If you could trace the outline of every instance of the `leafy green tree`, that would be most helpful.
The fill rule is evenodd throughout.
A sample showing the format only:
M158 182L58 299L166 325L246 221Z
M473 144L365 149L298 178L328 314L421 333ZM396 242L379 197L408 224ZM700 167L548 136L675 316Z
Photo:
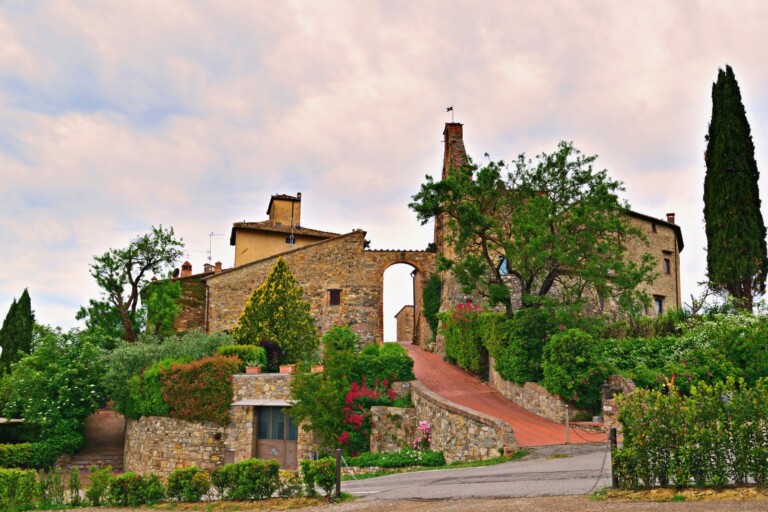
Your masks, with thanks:
M348 327L335 326L328 331L323 338L324 354L324 371L319 373L301 371L295 375L291 385L292 400L296 403L287 411L296 424L303 424L304 429L315 433L318 437L322 448L329 450L341 446L337 438L344 429L344 417L345 397L350 388L350 377L355 361L355 350L359 343L359 337Z
M712 86L712 115L707 136L707 147L705 155L706 171L704 190L704 216L707 241L707 267L709 286L716 291L724 291L734 298L738 307L751 311L754 296L765 292L766 273L768 269L768 258L766 252L766 230L760 209L761 203L758 186L759 173L754 155L754 145L737 81L731 67L727 65L725 70L719 69L717 81Z
M124 328L122 318L118 309L112 304L106 301L101 301L90 298L88 306L81 306L76 315L76 320L83 320L85 324L85 331L91 334L101 347L111 350L117 346L124 338ZM137 333L144 330L145 320L140 310L132 320L132 324Z
M182 294L181 283L177 280L173 280L169 279L153 282L146 287L142 296L142 304L146 312L147 324L147 330L156 336L166 336L174 333L174 323L181 311L181 307L178 301Z
M257 344L262 340L270 340L275 342L283 349L283 360L290 362L310 361L316 354L319 343L317 330L310 312L310 304L303 299L303 290L283 259L279 258L264 283L255 290L246 305L244 311L232 331L232 335L240 344Z
M99 256L95 256L90 272L103 292L104 300L115 307L120 316L123 329L123 338L127 341L135 341L140 328L137 324L137 310L141 292L148 283L151 274L166 274L182 254L183 243L180 239L176 239L173 228L165 229L161 226L157 227L153 226L151 232L137 237L126 247L121 249L112 249Z
M520 285L523 306L538 304L556 287L559 302L571 304L581 302L591 293L614 299L625 311L634 312L649 301L638 286L653 279L653 262L647 253L638 261L630 261L626 256L625 243L631 237L641 238L640 232L629 225L624 214L629 206L616 195L622 190L621 184L608 177L607 172L593 169L596 156L584 156L571 143L561 142L556 152L539 155L534 163L521 154L510 167L500 160L481 167L473 163L452 170L444 180L436 181L429 175L410 205L422 223L443 215L446 219L445 240L455 257L441 256L440 267L444 270L450 269L466 293L476 293L489 299L492 304L503 303L509 316L513 314L513 302L502 278L504 273L514 276Z
M0 346L2 350L0 357L0 374L8 373L12 364L31 352L32 348L34 316L31 306L31 299L26 288L18 300L14 299L0 329Z
M2 382L3 416L15 418L23 418L27 426L38 428L40 441L51 443L53 450L73 452L82 442L82 428L85 420L98 406L104 396L101 386L101 349L88 342L76 331L65 333L58 329L39 327L36 336L34 351L15 365Z

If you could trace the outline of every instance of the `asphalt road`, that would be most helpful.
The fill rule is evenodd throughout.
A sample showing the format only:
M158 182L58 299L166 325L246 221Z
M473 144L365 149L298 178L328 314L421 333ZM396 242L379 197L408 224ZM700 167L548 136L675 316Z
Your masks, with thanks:
M429 500L446 499L520 497L579 495L611 485L610 456L607 445L569 445L541 447L522 459L487 467L405 473L356 481L346 481L342 483L342 490L362 499L388 501L415 499Z

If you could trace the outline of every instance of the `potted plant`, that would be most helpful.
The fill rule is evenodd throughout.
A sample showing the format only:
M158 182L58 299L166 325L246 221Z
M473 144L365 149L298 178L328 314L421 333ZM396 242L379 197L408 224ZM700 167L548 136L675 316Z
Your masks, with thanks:
M296 366L295 364L284 364L279 366L279 373L284 374L291 374L295 372Z
M260 374L262 369L262 368L258 361L253 360L249 360L245 362L246 368L246 374Z

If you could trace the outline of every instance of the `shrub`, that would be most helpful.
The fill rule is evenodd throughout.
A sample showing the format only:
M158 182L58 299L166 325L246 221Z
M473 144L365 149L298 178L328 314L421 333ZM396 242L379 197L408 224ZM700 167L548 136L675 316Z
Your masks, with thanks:
M173 364L187 361L165 358L154 363L146 369L131 378L128 383L129 393L129 400L125 407L125 417L136 419L142 416L167 416L169 412L169 407L163 399L161 376L170 369Z
M14 508L21 509L33 508L35 499L39 493L35 470L9 469L0 469L0 509L7 510Z
M294 497L300 495L302 487L302 478L298 471L283 470L279 470L279 487L277 492L279 497Z
M32 466L32 462L35 457L35 445L31 443L21 443L19 444L0 444L0 468L27 468Z
M163 387L163 398L169 407L169 413L173 417L190 421L211 421L221 425L229 424L229 409L233 396L231 384L231 375L237 372L241 364L240 360L233 356L204 357L205 358L185 364L175 364L161 376Z
M324 492L326 497L331 498L334 490L336 479L336 462L334 457L324 457L312 463L314 467L314 477L317 484Z
M167 486L167 497L178 501L189 502L196 502L200 501L201 497L208 493L211 485L210 479L207 474L196 467L188 467L174 470L169 476Z
M577 404L581 408L595 410L601 405L601 385L610 373L602 364L597 357L597 344L592 336L578 329L570 329L553 335L544 347L543 355L544 385L547 390Z
M279 463L275 460L248 459L237 463L225 465L214 469L211 476L213 484L223 498L235 500L267 499L279 488Z
M354 467L374 467L393 468L419 466L430 467L437 467L447 465L442 451L423 450L416 450L409 448L405 448L399 452L370 453L365 453L357 457L353 457L347 461L348 465Z
M385 379L391 382L398 381L409 381L414 379L413 368L413 360L408 354L406 349L397 343L386 343L380 346L374 344L366 345L360 355L356 358L350 374L350 381L362 383L363 379L372 382L377 379L381 381Z
M90 486L85 490L85 495L89 503L93 506L98 507L102 505L104 501L111 477L112 467L108 466L100 468L93 464L90 468Z
M82 486L80 481L79 468L73 465L70 469L70 473L68 482L69 500L69 504L75 507L79 507L82 503L81 490Z
M498 340L502 336L502 332L506 327L507 333L506 344L498 348L498 356L494 355L496 359L496 369L504 379L522 384L526 382L540 382L543 378L543 367L542 362L543 348L551 335L555 331L555 327L551 312L544 308L537 308L529 307L516 312L513 318L504 323L498 320L493 323L494 338ZM491 347L499 347L499 340L489 347L492 354ZM490 327L486 330L491 331Z
M256 366L266 368L267 364L267 357L265 349L261 346L255 345L226 345L228 346L223 346L218 349L218 354L225 356L237 356L248 366Z
M110 479L109 485L107 491L107 500L111 505L120 507L145 505L154 505L165 498L165 489L162 483L157 476L152 473L143 476L132 472L128 472Z
M429 276L422 291L423 307L424 316L430 328L432 335L432 342L438 330L439 320L438 314L441 302L441 294L442 286L439 274L434 273Z
M463 368L471 372L482 375L487 371L488 353L482 342L477 324L481 307L469 302L458 304L451 313L442 315L442 330L445 340L445 347L447 356Z
M54 508L64 504L65 500L65 485L63 479L63 471L59 468L54 468L49 471L43 470L38 471L38 476L39 494L41 505L47 508Z
M300 460L300 466L302 479L304 483L305 489L305 495L312 497L316 495L315 482L315 468L312 460Z

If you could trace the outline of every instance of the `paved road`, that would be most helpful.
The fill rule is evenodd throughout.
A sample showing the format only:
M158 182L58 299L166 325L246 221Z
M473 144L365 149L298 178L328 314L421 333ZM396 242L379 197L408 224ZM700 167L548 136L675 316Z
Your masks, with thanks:
M398 474L356 481L343 481L342 490L367 500L448 499L575 495L584 494L610 485L610 457L606 445L569 445L536 448L533 453L522 459L494 466L449 470L440 470Z
M564 425L553 423L522 408L503 396L491 386L458 367L448 363L434 353L422 351L419 347L405 342L401 342L413 359L415 377L429 389L445 398L461 405L507 422L513 430L520 447L526 447L562 444L566 442L566 430ZM606 433L588 432L572 426L570 434L570 443L607 443Z

